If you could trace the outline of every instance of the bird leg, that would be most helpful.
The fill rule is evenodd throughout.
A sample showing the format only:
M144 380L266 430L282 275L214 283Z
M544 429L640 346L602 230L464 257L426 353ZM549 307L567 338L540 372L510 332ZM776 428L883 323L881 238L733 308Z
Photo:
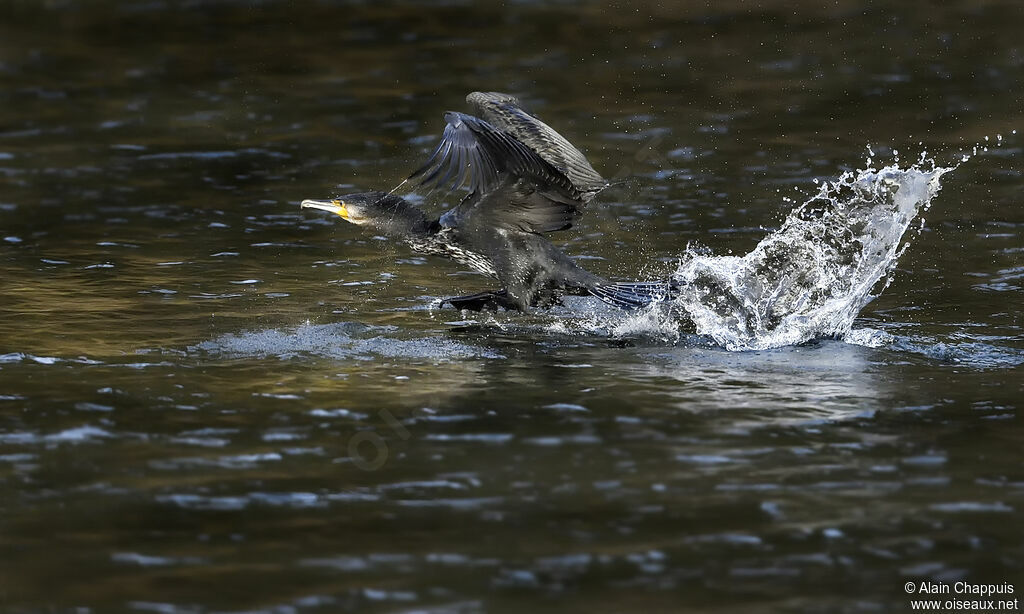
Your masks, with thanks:
M441 301L441 306L448 304L460 310L483 311L496 311L500 308L510 311L517 311L521 310L517 302L509 296L506 290L487 291L465 296L448 298Z

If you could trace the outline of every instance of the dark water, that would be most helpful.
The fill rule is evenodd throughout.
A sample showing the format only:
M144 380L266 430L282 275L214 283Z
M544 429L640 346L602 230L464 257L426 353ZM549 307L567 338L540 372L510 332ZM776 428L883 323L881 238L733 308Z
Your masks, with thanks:
M560 611L867 612L908 610L907 581L1010 583L1024 591L1024 366L1024 154L1017 128L1024 128L1024 11L1016 0L976 2L701 3L511 5L246 2L125 2L7 2L0 13L0 609L12 612L481 612ZM559 240L590 269L622 280L667 271L692 240L723 254L747 252L823 179L863 165L870 144L877 159L915 159L922 149L948 165L989 136L991 146L947 176L886 293L864 311L854 327L883 340L877 348L831 340L760 352L728 352L704 340L647 330L611 335L575 325L579 304L550 314L470 316L431 307L440 297L477 291L491 283L297 207L299 200L359 189L389 189L414 167L441 131L441 115L474 89L512 91L582 148L605 176L633 178L595 203L580 227Z

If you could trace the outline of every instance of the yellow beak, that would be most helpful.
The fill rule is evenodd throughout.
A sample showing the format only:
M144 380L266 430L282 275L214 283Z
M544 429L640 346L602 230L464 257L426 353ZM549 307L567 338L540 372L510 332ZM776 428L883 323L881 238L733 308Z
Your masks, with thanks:
M344 202L337 200L316 200L306 199L301 202L301 208L311 208L318 209L334 213L346 220L351 221Z

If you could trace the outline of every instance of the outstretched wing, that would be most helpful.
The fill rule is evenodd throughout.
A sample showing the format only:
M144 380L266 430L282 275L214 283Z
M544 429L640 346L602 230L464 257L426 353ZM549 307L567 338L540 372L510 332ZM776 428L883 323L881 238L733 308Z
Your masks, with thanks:
M420 178L421 185L430 185L451 191L465 186L477 194L486 195L497 187L507 175L528 180L545 189L561 193L567 198L578 197L578 191L564 174L514 137L475 117L457 112L447 112L445 118L447 123L441 141L425 164L410 175L410 179Z
M566 175L576 189L582 193L587 201L610 184L591 165L584 155L564 137L539 119L522 108L515 96L498 92L472 92L465 98L478 115L495 127L514 137L534 151L542 158Z
M445 214L441 219L441 225L460 227L468 233L480 228L494 228L540 234L569 229L581 214L584 202L579 195L569 196L558 190L545 189L526 179L507 178L492 190L484 193L472 192L456 207Z

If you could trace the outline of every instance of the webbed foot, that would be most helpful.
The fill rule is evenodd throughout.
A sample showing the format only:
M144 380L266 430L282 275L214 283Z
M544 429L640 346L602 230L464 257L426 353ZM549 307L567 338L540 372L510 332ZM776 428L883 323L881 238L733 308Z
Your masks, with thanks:
M509 296L506 290L487 291L465 296L448 298L441 301L441 306L449 304L459 310L482 311L496 311L500 308L510 311L517 311L521 310L517 302Z

